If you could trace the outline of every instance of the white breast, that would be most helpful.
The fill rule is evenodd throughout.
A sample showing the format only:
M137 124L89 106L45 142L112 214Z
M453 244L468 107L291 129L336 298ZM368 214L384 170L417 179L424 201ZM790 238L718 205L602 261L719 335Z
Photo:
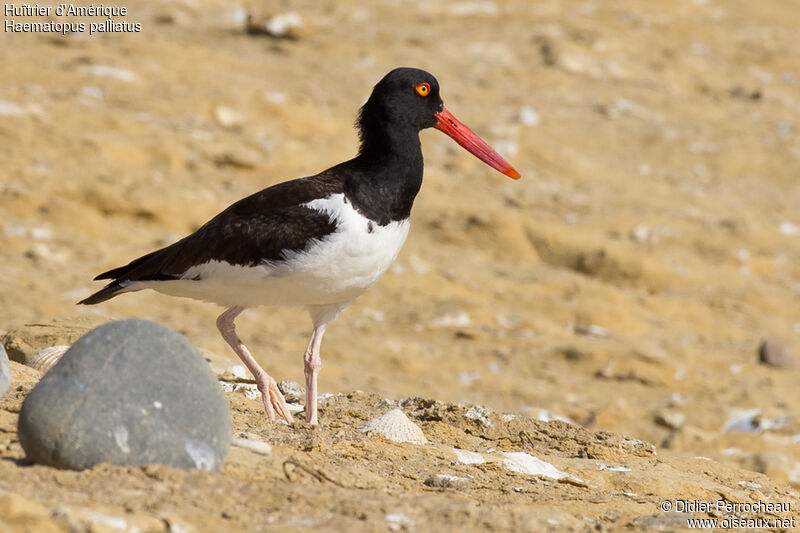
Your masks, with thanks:
M285 261L266 261L255 267L236 266L222 261L212 261L191 268L182 276L182 280L158 282L135 282L128 290L135 290L148 287L168 294L215 302L225 306L240 305L247 307L262 305L314 305L346 303L358 296L375 284L396 258L406 239L410 225L408 219L381 226L358 213L343 194L339 193L304 204L304 206L327 214L336 225L336 231L320 239L314 239L301 251L284 251Z
M410 225L408 219L381 226L358 213L342 193L310 202L304 206L327 214L337 227L334 233L314 242L304 250L297 252L289 251L284 254L287 260L279 266L275 264L276 274L298 279L305 289L299 292L312 292L315 301L309 303L335 303L342 300L347 301L359 295L375 284L396 258L407 237ZM318 297L325 294L327 301L318 301Z

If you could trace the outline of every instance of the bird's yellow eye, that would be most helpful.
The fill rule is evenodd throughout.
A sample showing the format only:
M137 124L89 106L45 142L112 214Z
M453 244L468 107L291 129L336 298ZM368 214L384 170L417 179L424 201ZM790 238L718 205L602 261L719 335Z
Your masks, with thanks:
M425 97L426 96L430 93L430 87L429 83L425 82L416 85L415 88L416 92L421 96Z

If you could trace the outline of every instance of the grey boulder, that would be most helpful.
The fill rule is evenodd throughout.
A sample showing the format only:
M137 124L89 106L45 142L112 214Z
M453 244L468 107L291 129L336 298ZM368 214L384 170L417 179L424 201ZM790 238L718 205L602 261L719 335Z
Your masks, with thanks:
M92 330L75 342L58 363L46 373L24 401L19 418L19 438L28 458L33 462L63 468L79 470L104 462L120 465L164 464L185 469L195 468L214 471L221 467L229 447L231 435L231 419L228 404L215 377L199 352L185 337L159 324L139 319L131 319L104 324Z

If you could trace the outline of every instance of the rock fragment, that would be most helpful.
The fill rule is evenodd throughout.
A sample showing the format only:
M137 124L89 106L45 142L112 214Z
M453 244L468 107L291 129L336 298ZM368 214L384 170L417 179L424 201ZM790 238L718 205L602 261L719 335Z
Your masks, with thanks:
M462 489L466 487L468 483L468 479L463 477L446 474L436 474L430 476L424 481L424 485L432 488L451 489Z
M664 409L656 413L654 420L658 425L674 430L680 429L685 424L685 415L682 413Z
M220 126L231 129L239 128L247 121L247 116L242 112L236 109L223 105L219 105L214 108L214 116L215 120Z
M247 33L251 35L265 35L277 39L288 39L295 40L301 38L306 30L304 23L299 14L292 12L287 12L268 17L262 17L248 12L245 28Z
M778 343L775 339L769 338L764 338L761 343L758 350L758 357L761 364L778 368L790 368L794 366L794 361L789 351Z

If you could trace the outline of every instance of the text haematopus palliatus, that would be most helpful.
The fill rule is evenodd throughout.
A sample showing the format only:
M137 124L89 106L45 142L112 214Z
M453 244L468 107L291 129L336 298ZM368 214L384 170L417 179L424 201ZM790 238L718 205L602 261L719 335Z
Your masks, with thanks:
M360 148L357 157L312 176L277 184L238 201L190 235L173 244L97 276L96 280L111 279L109 285L78 303L97 304L118 295L149 288L169 295L186 297L216 303L227 308L216 320L219 331L254 376L270 421L281 415L290 424L293 420L274 379L263 370L236 334L234 320L244 309L264 305L293 305L307 308L314 326L305 355L306 401L305 413L308 423L317 424L317 377L321 366L320 345L326 327L350 302L375 284L396 258L408 234L410 211L423 179L423 160L418 132L434 126L493 168L514 179L521 177L515 169L444 107L437 80L427 72L409 67L392 70L377 84L359 114Z

